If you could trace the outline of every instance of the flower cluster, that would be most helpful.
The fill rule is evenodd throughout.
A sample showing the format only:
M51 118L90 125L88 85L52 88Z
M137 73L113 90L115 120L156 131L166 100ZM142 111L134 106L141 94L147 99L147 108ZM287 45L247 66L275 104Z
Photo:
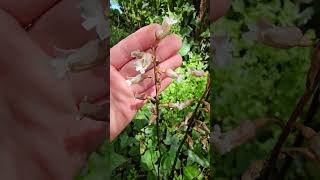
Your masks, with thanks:
M109 36L108 27L108 21L105 12L105 8L100 0L81 0L77 7L80 8L81 15L84 19L82 25L88 32L96 26L96 31L99 37L99 39L89 41L81 47L77 49L64 50L62 49L56 48L55 53L55 58L50 62L53 67L55 72L55 76L59 79L63 79L69 72L73 72L84 71L96 66L98 64L104 64L106 59L105 57L107 53L103 50L104 46L103 41Z
M148 78L153 78L144 74L146 73L146 72L151 65L156 61L156 56L148 52L144 52L140 50L136 50L136 51L131 52L131 57L134 58L134 63L135 69L139 74L134 77L128 77L125 81L126 85L130 87L134 84L137 84ZM164 17L164 19L162 25L160 29L156 31L156 38L159 40L170 34L170 31L173 24L177 23L177 20L174 19L169 17ZM175 72L171 69L166 69L165 74L169 77L175 79L180 82L183 78L181 74Z

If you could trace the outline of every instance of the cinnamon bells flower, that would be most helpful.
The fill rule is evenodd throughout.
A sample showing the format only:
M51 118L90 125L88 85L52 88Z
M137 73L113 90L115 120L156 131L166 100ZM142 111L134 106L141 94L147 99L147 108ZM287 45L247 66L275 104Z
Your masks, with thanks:
M261 20L257 22L254 24L249 25L248 27L250 31L245 33L244 35L243 35L245 39L257 41L265 44L272 47L279 48L285 48L285 49L294 47L298 46L303 47L312 45L312 42L306 37L305 37L303 33L299 28L295 27L283 27L275 26L265 19L261 19Z
M58 79L63 79L69 71L70 73L74 67L75 66L81 66L81 63L86 64L87 64L94 61L98 58L100 45L99 40L92 40L94 41L90 41L82 47L78 49L65 50L57 48L55 48L55 56L57 57L50 62L53 67L54 67L55 75Z
M173 79L176 79L178 83L179 82L182 82L183 80L183 75L180 73L178 73L169 68L168 69L167 68L165 72L166 76L167 76Z
M234 148L243 144L255 137L257 129L262 127L267 124L267 121L263 120L260 120L256 121L246 121L242 122L239 126L232 130L223 134L222 135L221 130L219 125L214 125L214 131L211 133L210 142L214 144L214 145L220 153L222 155L230 151Z
M131 56L137 59L135 61L134 63L136 70L137 71L141 73L142 74L144 74L150 65L152 64L153 60L153 55L149 53L139 51L135 51L131 53Z
M176 24L178 21L175 19L174 18L165 16L163 20L163 21L162 25L160 29L156 31L156 38L159 40L163 39L165 37L170 34L170 32L172 25Z
M98 35L101 40L105 39L109 36L109 32L108 28L109 22L106 17L105 12L106 7L103 7L102 1L100 0L81 0L80 4L78 5L78 9L79 7L81 11L81 15L84 19L84 21L81 25L88 31L94 28L95 27Z
M209 75L208 74L208 72L204 72L203 70L198 70L192 67L191 66L188 70L187 74L197 77L201 77Z
M145 79L150 78L152 78L145 74L138 74L137 76L133 77L128 77L127 81L126 79L125 82L129 88L131 86L134 84L137 84L143 81Z

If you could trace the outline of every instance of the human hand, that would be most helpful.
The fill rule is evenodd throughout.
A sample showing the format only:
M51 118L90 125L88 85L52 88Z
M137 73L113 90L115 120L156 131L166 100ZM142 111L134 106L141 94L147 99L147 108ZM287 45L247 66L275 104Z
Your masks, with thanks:
M91 120L86 118L80 121L76 120L77 104L86 96L97 100L106 95L106 85L105 81L107 77L103 67L73 75L63 80L56 79L52 68L49 63L53 58L54 47L66 49L73 49L78 48L85 44L88 40L98 38L94 31L88 32L81 27L82 18L79 11L76 7L79 1L73 0L64 0L52 7L57 1L47 0L14 1L10 0L0 0L0 7L10 13L0 10L0 97L0 141L1 145L0 152L0 159L1 179L20 180L35 180L52 179L71 180L85 161L87 154L95 150L105 138L107 132L105 123ZM37 20L27 31L21 28ZM39 19L40 14L44 14Z
M161 26L157 24L154 24L147 26L140 29L123 40L110 49L110 138L113 139L120 134L123 129L129 124L134 116L141 107L145 104L146 100L139 100L135 98L135 93L140 94L144 93L149 96L155 97L155 86L154 79L146 79L138 84L135 84L130 87L126 85L125 80L129 77L133 77L139 74L135 69L133 58L131 56L131 52L137 50L146 51L150 49L151 47L156 45L155 31ZM177 54L182 45L181 38L176 35L169 35L160 41L156 51L157 57L160 61L160 69L175 69L182 64L182 60L181 56ZM169 77L162 77L161 90L164 90L172 81ZM153 77L154 70L150 67L146 74Z

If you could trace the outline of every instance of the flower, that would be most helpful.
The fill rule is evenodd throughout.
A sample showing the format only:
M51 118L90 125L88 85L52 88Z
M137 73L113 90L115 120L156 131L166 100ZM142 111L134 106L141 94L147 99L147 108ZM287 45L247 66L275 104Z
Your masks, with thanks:
M56 76L59 80L65 77L68 72L70 72L73 67L81 65L81 63L87 64L91 62L96 60L98 56L99 46L99 41L97 40L92 40L87 43L82 47L78 49L73 49L67 50L56 48L54 53L56 57L50 62L53 67L54 67Z
M172 25L176 24L178 21L172 17L165 16L163 20L162 25L160 29L156 31L156 36L158 40L162 39L168 35L170 34L170 32Z
M182 82L183 80L183 75L172 70L173 69L168 68L168 70L167 68L165 72L166 76L167 76L173 79L176 79L178 83L179 82Z
M106 39L109 35L108 27L109 23L109 22L106 18L105 13L105 9L103 6L102 2L99 0L82 0L78 6L81 10L81 15L85 20L82 24L83 27L88 31L96 27L96 31L99 36L100 39L102 40Z
M192 67L191 66L188 70L187 74L191 74L190 75L198 77L207 76L208 73L201 70L198 70Z
M128 86L130 87L131 85L140 83L142 81L147 78L148 78L150 77L144 74L138 74L137 76L133 77L128 77L127 81L126 79L125 82L127 85Z
M213 63L216 67L220 68L230 64L233 62L232 58L232 54L233 46L229 40L229 36L225 33L224 33L220 35L216 35L212 36L211 40L214 50L214 63Z
M70 69L69 70L68 63L62 59L55 59L51 61L51 65L54 67L55 71L56 78L61 79L65 76Z
M141 73L142 74L144 74L150 65L152 64L153 60L153 55L149 53L141 53L141 54L137 52L133 52L132 55L136 57L141 57L141 58L136 60L134 63L136 70L137 71Z
M170 26L176 24L178 21L172 17L165 16L163 22L163 24L161 25L166 26Z
M257 122L257 124L255 122L249 121L243 121L239 126L232 130L223 134L221 134L220 126L216 125L214 126L214 130L211 134L210 142L214 144L219 152L223 155L224 154L230 151L234 148L242 144L243 144L254 137L256 133L257 126L258 125L260 121Z
M257 41L276 48L291 48L297 46L308 46L312 45L312 43L309 39L305 37L300 29L296 27L282 27L276 26L272 24L267 20L265 19L261 19L261 20L257 22L254 24L250 24L248 27L250 31L245 33L244 34L243 36L245 39Z

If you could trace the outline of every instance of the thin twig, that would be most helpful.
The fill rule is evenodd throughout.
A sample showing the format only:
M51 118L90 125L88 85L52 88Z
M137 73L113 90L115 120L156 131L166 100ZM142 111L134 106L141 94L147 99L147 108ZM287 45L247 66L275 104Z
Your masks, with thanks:
M306 126L310 126L310 125L314 118L316 114L319 109L319 103L320 105L319 99L320 91L319 87L318 87L312 100L311 104L307 113L305 121L302 123ZM280 179L284 179L285 176L287 171L289 168L292 162L292 158L288 156L287 156L285 160L284 164L280 170L280 174L279 175ZM293 145L295 147L299 147L302 145L304 138L301 132L296 136L296 138Z
M188 126L183 139L180 144L177 151L176 152L175 158L172 166L170 174L169 179L173 179L175 168L176 163L179 155L184 144L187 138L189 133L193 128L195 122L195 118L199 108L202 103L202 100L206 98L210 92L211 86L210 78L208 77L206 90L205 91L199 100L197 105L195 109L192 114L191 118L189 119Z
M159 114L160 116L159 109L159 94L161 86L161 81L159 73L161 73L159 66L159 62L156 56L156 47L153 47L152 50L154 58L153 60L154 66L155 85L156 89L155 101L156 109L156 122L157 140L157 147L159 151L159 161L157 174L157 178L160 179L160 169L161 161L162 157L160 148L161 142L160 135L160 131Z

